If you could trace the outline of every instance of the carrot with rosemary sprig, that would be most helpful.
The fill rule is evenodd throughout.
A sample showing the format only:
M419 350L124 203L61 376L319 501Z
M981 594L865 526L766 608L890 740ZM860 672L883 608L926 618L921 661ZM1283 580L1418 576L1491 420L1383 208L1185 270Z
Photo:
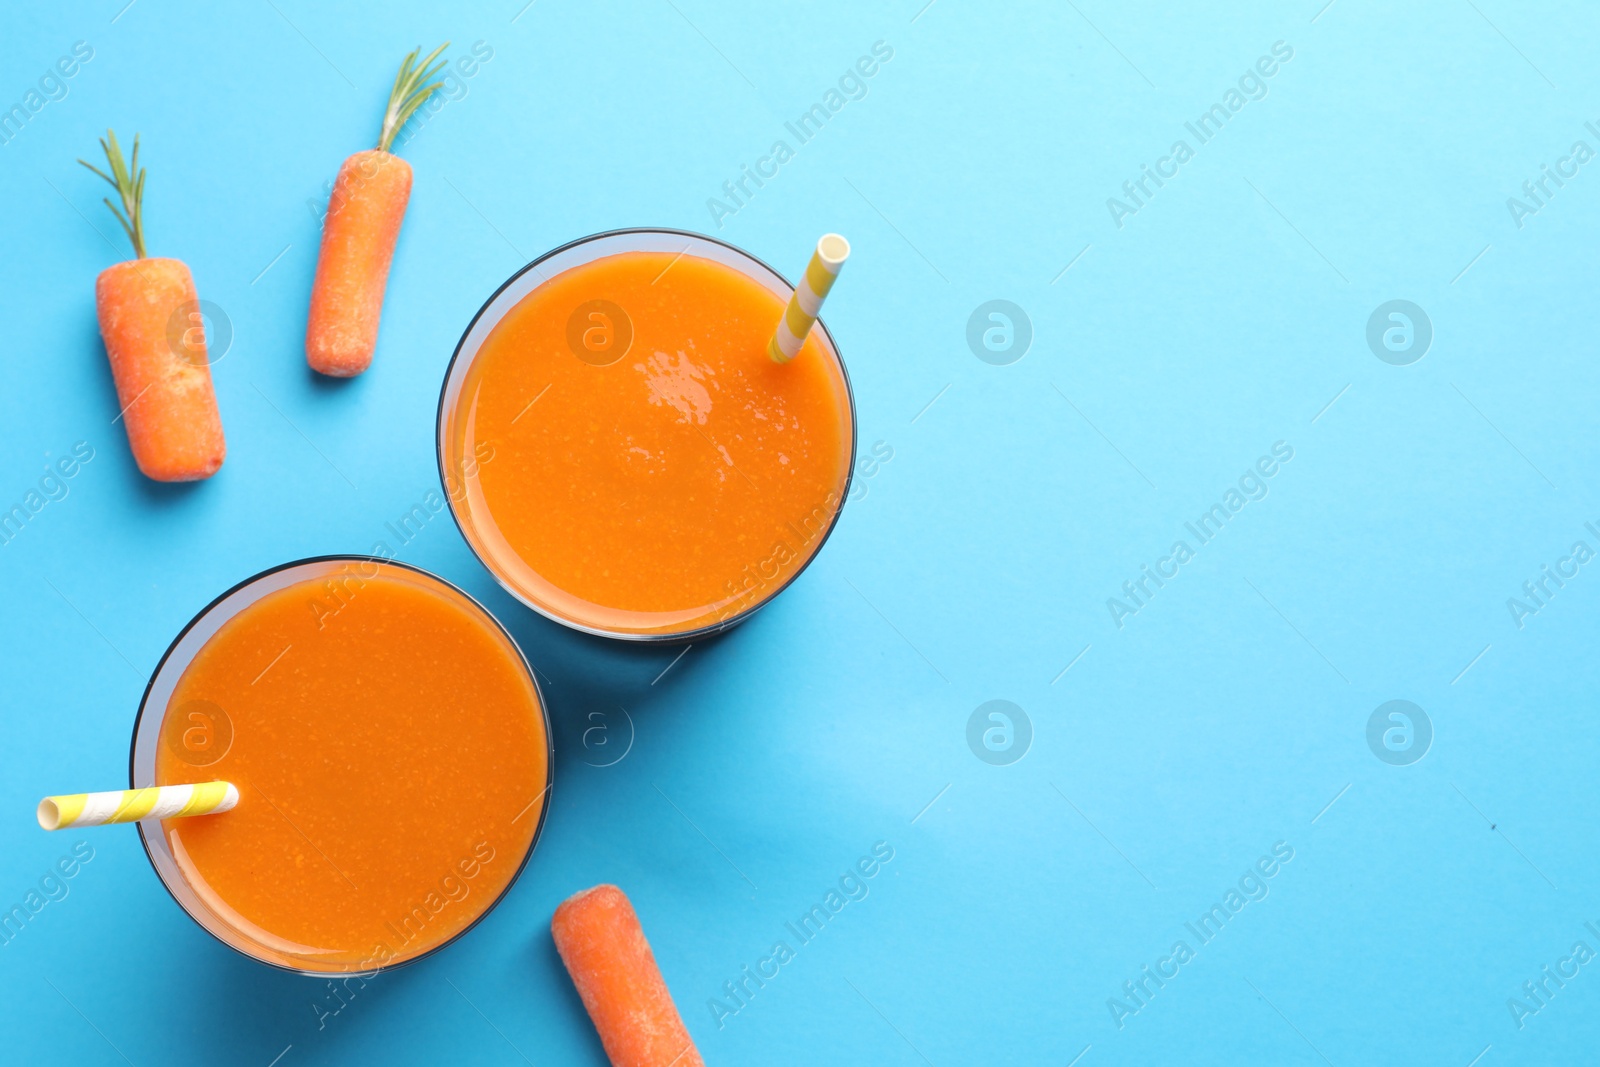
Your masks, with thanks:
M326 214L309 315L306 344L308 363L317 373L349 378L366 371L374 355L388 273L412 185L412 167L389 150L396 132L442 83L430 81L445 65L445 59L430 67L449 41L418 62L420 47L405 57L391 92L376 148L352 154L339 169Z
M103 199L130 238L136 258L105 268L96 281L97 318L112 372L131 449L140 471L153 480L168 482L192 481L211 477L224 462L226 447L207 357L207 350L195 285L188 266L180 260L146 257L142 221L145 170L139 166L139 137L135 136L131 161L126 163L113 131L100 141L110 174L83 160L77 160L115 188L122 207Z

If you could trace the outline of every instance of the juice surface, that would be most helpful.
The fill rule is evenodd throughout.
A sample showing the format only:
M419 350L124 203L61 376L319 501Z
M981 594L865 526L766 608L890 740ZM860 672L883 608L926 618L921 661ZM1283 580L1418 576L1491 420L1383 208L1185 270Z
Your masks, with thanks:
M506 888L525 858L546 801L548 741L538 694L515 647L471 600L430 577L396 566L352 560L335 566L335 573L273 591L226 622L186 668L168 705L156 762L157 785L227 779L241 791L239 806L226 814L164 821L162 828L184 877L208 907L245 940L248 952L303 970L364 971L426 953L474 921Z
M448 476L460 480L452 498L467 537L500 578L550 614L592 629L625 633L681 633L719 624L775 594L814 555L842 503L855 444L844 371L813 333L797 358L784 366L770 361L765 350L786 301L741 271L710 259L664 252L625 252L572 268L539 285L502 318L479 350L443 432Z

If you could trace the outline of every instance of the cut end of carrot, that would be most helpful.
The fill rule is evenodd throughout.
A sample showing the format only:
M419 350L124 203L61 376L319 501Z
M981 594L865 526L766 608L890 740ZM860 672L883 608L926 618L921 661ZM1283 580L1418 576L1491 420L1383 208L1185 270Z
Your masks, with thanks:
M204 480L214 475L222 467L225 457L225 450L220 443L213 454L198 461L180 460L176 462L162 465L148 463L136 457L136 462L142 474L154 481L166 483L180 483Z
M308 339L307 352L308 364L315 372L329 377L348 378L360 375L370 367L374 353L372 349L361 345L341 346L336 343L329 343L329 338L321 337L312 341Z
M608 902L615 906L616 901L626 902L627 898L617 886L609 884L602 884L580 891L565 900L557 909L553 923L559 922L564 911L580 907L582 901L597 894L610 898Z

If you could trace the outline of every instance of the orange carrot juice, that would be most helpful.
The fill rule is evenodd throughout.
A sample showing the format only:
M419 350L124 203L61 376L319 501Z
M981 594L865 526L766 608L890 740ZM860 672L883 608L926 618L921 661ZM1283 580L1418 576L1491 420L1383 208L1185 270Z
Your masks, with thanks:
M722 628L772 598L810 561L831 529L847 490L854 449L853 415L846 372L823 327L815 328L794 361L777 365L765 351L792 289L768 267L728 246L686 233L624 231L569 245L536 263L493 298L462 340L441 403L440 450L452 507L469 543L501 582L529 606L579 629L628 638L682 637Z
M294 565L303 575L268 572L276 588L246 599L189 654L164 703L154 755L154 785L226 780L237 785L242 799L233 811L215 816L166 820L148 847L179 902L222 940L267 963L310 972L368 971L416 958L442 945L474 923L505 891L521 868L542 820L549 776L547 727L539 695L520 652L489 615L464 594L428 574L389 562L347 559ZM140 734L135 736L135 779L139 778ZM165 661L151 690L170 672Z

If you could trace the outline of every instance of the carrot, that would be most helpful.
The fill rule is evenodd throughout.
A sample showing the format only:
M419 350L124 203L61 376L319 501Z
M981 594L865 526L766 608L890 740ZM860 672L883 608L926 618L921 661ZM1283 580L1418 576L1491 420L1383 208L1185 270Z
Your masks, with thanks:
M176 259L146 257L142 221L142 198L146 172L138 165L139 139L136 135L130 164L126 164L114 133L101 141L111 173L107 174L83 160L78 161L112 185L122 202L121 210L106 197L105 201L128 235L137 257L102 270L96 281L97 318L114 379L131 449L141 473L158 482L203 480L216 472L225 460L226 446L210 373L195 284L187 265Z
M704 1062L689 1037L660 972L631 903L618 886L600 885L571 896L556 909L551 925L557 949L596 1028L613 1067L703 1067Z
M334 377L352 377L365 371L373 359L388 274L412 186L412 167L388 150L397 131L442 82L428 82L447 62L443 60L430 69L429 65L448 45L448 41L417 64L420 47L406 56L392 89L376 149L357 152L345 160L338 173L325 220L309 314L306 343L308 363L317 372Z

